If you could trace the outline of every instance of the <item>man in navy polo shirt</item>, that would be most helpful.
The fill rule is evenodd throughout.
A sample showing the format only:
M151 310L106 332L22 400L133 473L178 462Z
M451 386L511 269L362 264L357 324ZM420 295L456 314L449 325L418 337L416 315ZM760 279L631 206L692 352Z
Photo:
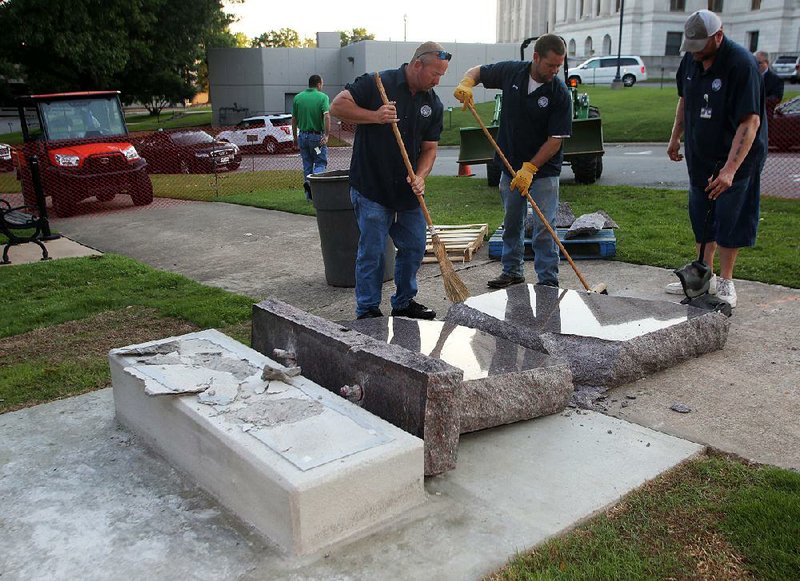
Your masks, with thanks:
M732 278L739 247L754 246L759 221L760 177L767 151L767 132L764 84L752 54L724 35L720 18L710 10L698 10L687 19L681 50L686 51L676 76L679 99L667 153L672 161L681 161L680 138L684 136L685 157L690 179L689 214L698 250L702 241L706 216L714 200L711 228L705 232L706 244L704 261L713 268L714 252L719 251L720 277L713 276L712 290L716 290L717 297L735 307L738 301ZM672 283L666 289L669 293L681 294L680 283Z
M494 161L503 167L499 188L505 211L502 256L502 274L487 283L489 287L498 289L524 282L524 222L527 211L526 192L530 191L532 197L548 221L552 224L556 216L559 198L559 178L563 159L562 138L571 136L571 98L568 90L557 74L565 59L566 48L562 38L548 33L535 41L533 62L507 61L470 68L453 94L461 103L473 102L472 87L481 82L486 88L502 89L503 100L498 137L498 144L515 170L515 175L509 175L497 155ZM543 223L535 219L532 240L535 270L540 284L558 287L559 250Z
M423 319L434 319L436 312L414 301L418 289L416 276L425 252L427 226L417 198L425 193L425 180L433 166L443 125L443 105L433 90L447 70L451 55L437 43L427 41L417 48L410 62L397 69L382 71L380 75L390 103L384 106L372 74L364 74L348 85L332 100L330 112L340 119L357 125L350 168L351 198L360 232L356 263L356 314L359 319L383 316L380 309L384 250L388 233L397 249L394 278L397 292L391 297L392 315ZM416 177L413 183L409 177L391 126L392 121L397 123Z

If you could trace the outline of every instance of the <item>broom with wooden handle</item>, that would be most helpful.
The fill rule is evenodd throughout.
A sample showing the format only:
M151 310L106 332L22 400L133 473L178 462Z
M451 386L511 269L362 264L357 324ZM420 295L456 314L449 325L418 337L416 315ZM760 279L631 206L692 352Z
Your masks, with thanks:
M471 295L465 285L456 272L447 254L445 244L440 238L434 226L422 194L417 196L418 200L425 218L430 233L433 250L441 271L446 296L452 303L461 303ZM392 129L410 178L413 182L416 178L396 122L391 122ZM390 104L378 72L375 72L374 78L384 105Z
M560 250L571 266L582 284L587 291L603 294L608 294L606 284L600 283L590 287L564 246L540 209L531 196L526 190L525 195L544 226L555 241ZM480 118L472 103L468 102L466 104L479 124L485 135L496 151L512 177L516 173L498 145Z

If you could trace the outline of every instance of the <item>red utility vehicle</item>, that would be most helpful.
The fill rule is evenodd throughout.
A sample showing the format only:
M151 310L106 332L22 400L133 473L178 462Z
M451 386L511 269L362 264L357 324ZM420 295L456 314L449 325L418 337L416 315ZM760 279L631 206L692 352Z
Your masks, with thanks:
M35 154L39 158L44 195L50 197L55 215L68 216L76 212L79 202L91 196L102 202L110 201L118 194L129 194L135 205L147 205L153 201L152 184L146 170L147 164L130 142L119 98L119 91L93 91L25 96L19 99L19 110L24 142L18 149L18 177L21 181L25 204L35 205L36 201L28 159Z

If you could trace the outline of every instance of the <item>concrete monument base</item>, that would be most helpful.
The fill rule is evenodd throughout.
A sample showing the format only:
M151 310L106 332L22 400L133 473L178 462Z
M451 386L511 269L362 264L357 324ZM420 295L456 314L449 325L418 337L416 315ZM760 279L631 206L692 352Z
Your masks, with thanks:
M292 555L305 555L366 532L421 503L425 497L423 485L423 442L301 376L290 377L283 366L213 330L113 350L109 353L116 418L174 466L186 474L241 519ZM265 365L273 369L282 379L262 380Z

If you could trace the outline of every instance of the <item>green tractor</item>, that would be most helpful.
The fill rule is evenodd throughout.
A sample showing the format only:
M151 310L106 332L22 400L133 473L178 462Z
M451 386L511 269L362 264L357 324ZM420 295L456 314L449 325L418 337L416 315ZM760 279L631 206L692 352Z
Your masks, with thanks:
M601 176L603 168L602 157L604 153L602 123L598 108L589 104L589 94L578 92L577 83L567 84L572 96L573 119L571 138L565 139L563 144L564 163L571 166L577 183L586 184L594 183ZM496 187L499 183L501 170L494 160L494 150L480 127L464 127L460 129L461 142L458 163L463 164L487 164L487 184ZM502 95L496 95L494 112L492 121L487 127L495 139L497 135L502 105ZM524 51L537 37L524 40L520 48L521 60L524 60ZM564 79L568 78L568 63L565 57L564 70Z

